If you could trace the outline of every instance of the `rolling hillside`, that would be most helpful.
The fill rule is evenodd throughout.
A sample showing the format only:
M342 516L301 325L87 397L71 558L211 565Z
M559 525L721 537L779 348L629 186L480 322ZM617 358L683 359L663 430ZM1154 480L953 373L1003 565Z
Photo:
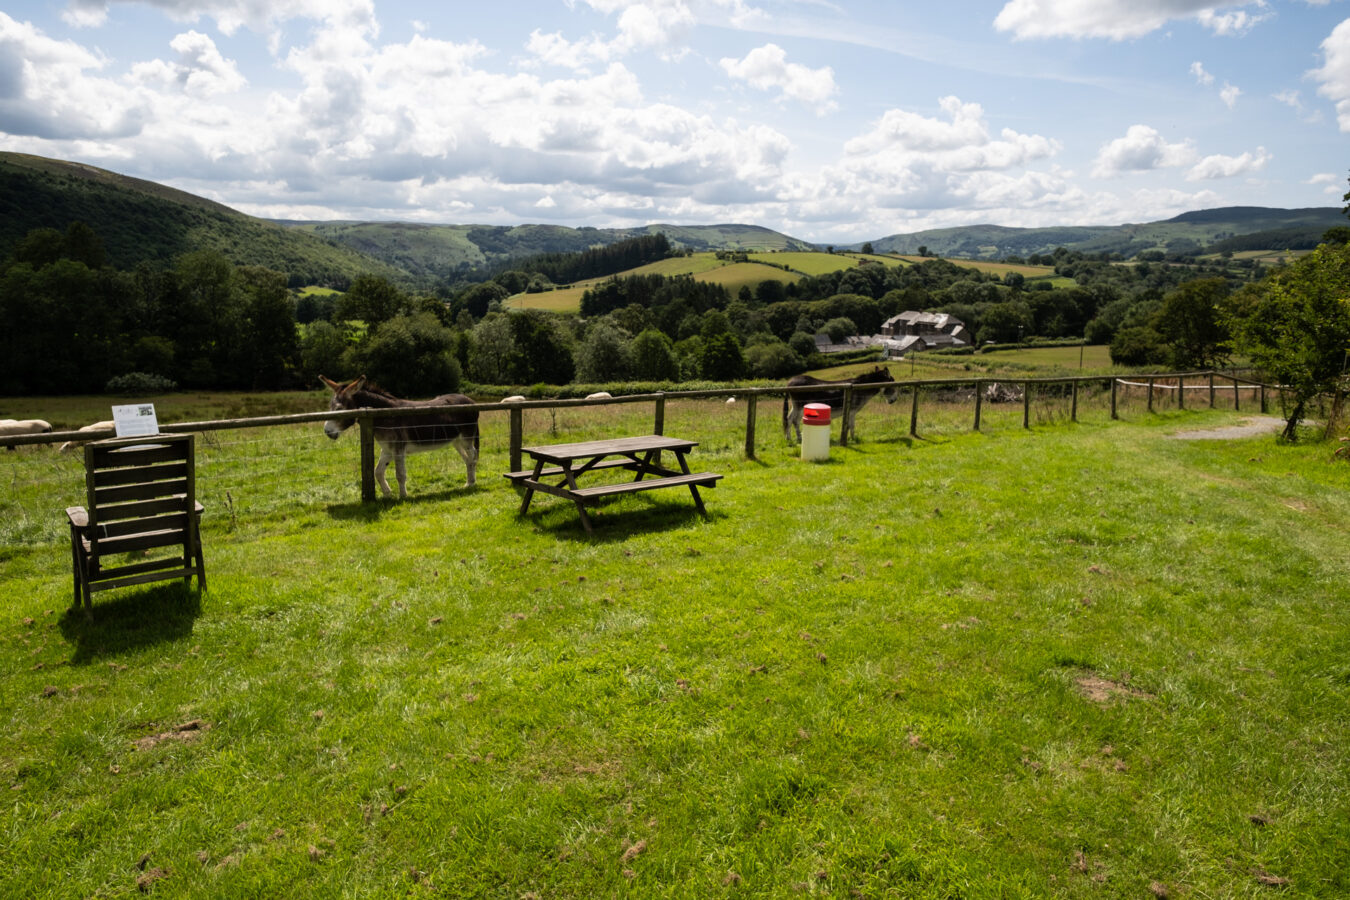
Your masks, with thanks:
M751 225L676 226L660 224L628 229L573 228L554 225L489 226L477 225L434 225L391 222L345 223L287 223L299 230L310 232L334 243L361 252L420 277L443 278L463 277L475 271L507 265L510 260L543 253L576 252L649 234L664 233L675 246L696 251L723 249L755 251L813 250L815 246L771 230Z
M1230 207L1184 213L1169 220L1143 224L1036 228L1020 228L986 225L930 230L906 234L898 234L871 241L876 252L914 254L923 245L931 252L946 257L999 259L1011 255L1025 256L1052 252L1057 247L1094 253L1111 252L1127 257L1146 250L1193 252L1239 238L1243 249L1287 250L1313 247L1326 229L1347 223L1338 207L1285 209L1256 207Z
M0 155L0 258L8 256L14 245L33 229L46 227L64 231L72 221L84 221L102 238L110 265L130 270L143 262L157 267L167 265L183 253L205 249L218 250L236 264L263 266L290 274L294 284L339 283L369 272L406 282L406 273L382 262L308 234L245 215L212 201L153 182L132 178L90 166L3 151Z
M430 289L448 281L479 280L510 265L512 260L543 253L575 252L649 234L664 233L675 247L695 251L740 250L808 275L790 260L821 247L760 226L737 224L697 226L653 224L639 227L604 229L533 224L506 226L380 222L275 222L250 217L221 204L162 185L87 165L0 151L0 260L33 228L65 229L73 220L87 222L104 241L109 263L119 268L169 265L183 252L216 249L237 264L263 266L288 273L293 284L341 284L361 274L381 275L407 287ZM921 246L943 257L980 261L1049 253L1058 247L1087 252L1112 252L1127 257L1148 249L1186 253L1271 251L1275 253L1312 247L1327 228L1347 223L1339 208L1284 209L1234 207L1188 212L1160 223L1023 229L988 225L895 234L871 241L877 254L915 254ZM811 264L836 266L846 257L812 253Z

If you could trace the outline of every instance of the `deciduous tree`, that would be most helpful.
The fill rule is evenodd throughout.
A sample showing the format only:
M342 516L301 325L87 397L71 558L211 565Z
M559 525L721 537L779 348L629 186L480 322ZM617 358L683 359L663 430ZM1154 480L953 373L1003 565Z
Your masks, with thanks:
M1297 438L1297 427L1311 400L1326 392L1344 392L1347 358L1350 353L1350 245L1323 245L1261 281L1233 293L1224 306L1225 319L1231 330L1235 347L1287 389L1287 422L1283 434L1288 441Z

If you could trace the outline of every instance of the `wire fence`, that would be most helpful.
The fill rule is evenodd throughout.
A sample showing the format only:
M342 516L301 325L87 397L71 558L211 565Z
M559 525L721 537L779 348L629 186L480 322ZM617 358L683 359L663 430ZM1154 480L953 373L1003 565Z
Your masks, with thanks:
M1203 372L1145 376L1007 380L984 379L894 382L899 397L889 403L877 394L857 414L856 440L863 443L903 444L977 430L993 432L1073 422L1099 422L1171 410L1215 407L1259 412L1278 402L1279 388L1226 375ZM384 415L408 413L408 409L353 411L362 426L337 442L323 436L325 412L162 425L164 432L196 431L199 495L211 511L211 527L235 528L250 521L291 514L298 506L357 506L374 498L372 423ZM601 435L663 433L698 441L700 458L790 459L798 453L784 433L782 414L788 388L680 392L604 399L480 404L479 483L493 488L501 473L519 469L521 446L589 440ZM66 540L65 508L84 504L83 452L58 453L55 445L72 438L72 432L20 438L16 452L0 452L0 477L7 489L0 503L0 564L22 554L25 549ZM409 480L416 495L445 494L462 489L466 471L457 453L445 449L433 457L417 456L408 461Z

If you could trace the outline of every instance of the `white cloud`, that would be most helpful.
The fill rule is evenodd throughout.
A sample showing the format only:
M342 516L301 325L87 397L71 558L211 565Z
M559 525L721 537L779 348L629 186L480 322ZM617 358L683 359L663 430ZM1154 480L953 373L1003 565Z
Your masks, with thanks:
M137 134L150 117L149 103L139 92L113 80L95 74L107 66L105 58L71 42L51 39L28 23L20 23L0 11L0 85L0 132L49 139L95 138L108 139Z
M261 33L288 19L301 18L323 21L347 27L357 27L375 34L377 28L372 0L135 0L159 9L176 21L193 22L203 18L212 19L223 33L230 35L242 27ZM70 0L62 17L70 24L80 27L93 27L103 25L114 2L126 3L132 0Z
M771 43L748 52L744 59L723 58L720 62L721 67L730 77L745 81L756 89L768 91L777 89L785 97L796 100L821 115L838 108L832 98L838 91L831 67L812 69L800 64L787 62L785 50Z
M1212 84L1215 80L1213 75L1206 71L1202 63L1198 61L1191 63L1189 71L1196 79L1199 84L1207 86Z
M1338 198L1343 195L1342 176L1332 173L1317 173L1303 183L1313 186L1321 186L1323 193L1329 196Z
M526 50L541 62L555 66L583 69L591 65L616 60L635 52L654 52L665 58L676 58L684 52L684 41L696 21L695 15L683 0L586 0L589 6L605 14L618 13L616 36L608 39L596 34L578 41L569 41L559 33L545 34L535 28L526 44Z
M1220 90L1220 98L1229 109L1234 109L1238 99L1242 93L1241 89L1225 81L1224 87Z
M1255 153L1246 152L1239 156L1212 155L1203 158L1188 171L1185 179L1192 181L1228 178L1254 173L1261 170L1272 157L1264 147L1258 147Z
M1196 16L1198 22L1218 35L1225 36L1239 36L1249 31L1258 24L1272 17L1274 13L1263 13L1251 15L1241 9L1220 14L1213 9L1203 9ZM1266 4L1258 0L1257 6L1264 9Z
M1335 106L1340 132L1350 132L1350 19L1346 19L1339 24L1321 44L1325 64L1308 75L1319 83L1318 94L1330 100Z
M1163 27L1171 20L1192 18L1219 34L1240 34L1264 19L1267 15L1249 15L1242 11L1217 14L1214 0L1008 0L993 22L997 29L1011 32L1019 39L1053 37L1127 39L1140 37ZM1264 0L1241 0L1231 3L1219 3L1219 7L1251 6L1265 9Z
M987 220L991 211L1022 208L1021 218L1031 210L1067 201L1077 190L1061 172L1016 171L1060 152L1060 142L1038 135L1025 135L1006 128L993 138L981 105L946 96L938 101L943 115L932 117L901 109L888 110L868 131L846 142L842 160L809 175L790 177L786 192L790 218L806 222L850 222L860 209L869 209L869 222L876 217L905 217L922 210L924 216L982 211Z
M1191 164L1196 154L1190 141L1186 140L1176 143L1168 143L1157 130L1149 126L1136 124L1130 127L1125 136L1109 142L1101 148L1094 163L1093 174L1098 177L1110 177L1130 172L1139 172Z
M240 73L234 61L225 59L209 36L192 31L175 36L170 45L178 54L178 60L172 63L161 60L135 64L131 70L131 81L143 84L177 85L188 94L200 97L236 92L245 86L246 81Z

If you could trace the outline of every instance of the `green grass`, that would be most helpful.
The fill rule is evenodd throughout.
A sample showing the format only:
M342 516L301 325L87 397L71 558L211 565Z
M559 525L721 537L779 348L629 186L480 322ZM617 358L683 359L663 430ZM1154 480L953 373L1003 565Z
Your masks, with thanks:
M763 281L777 281L785 284L796 283L802 276L794 272L788 272L753 262L732 264L694 276L696 280L721 284L728 292L731 297L735 298L742 287L749 287L753 292Z
M722 284L734 298L743 285L753 288L763 281L773 279L787 284L801 279L799 274L756 263L735 263L718 259L714 253L708 252L665 259L610 276L619 278L655 274L670 278L679 275L692 275L698 280ZM606 277L584 281L553 291L532 294L522 293L509 298L504 306L521 309L530 308L561 312L577 312L580 308L581 298L585 291L610 279ZM786 256L813 256L825 254L803 254L778 253L751 255L771 260Z
M847 255L816 252L777 252L777 253L749 254L750 261L789 267L793 271L809 276L820 275L855 267L859 264L858 259Z
M1170 433L1237 421L1223 411L1145 413L1136 399L1111 423L1098 393L1069 426L1062 397L1038 399L1033 430L1020 429L1021 404L986 405L984 433L969 433L969 404L925 394L918 440L908 437L909 402L871 404L859 415L859 442L819 465L802 463L777 432L777 404L760 404L757 462L742 459L744 403L670 401L665 431L701 441L690 462L727 476L706 498L709 522L673 490L631 497L598 510L596 538L587 540L570 506L543 496L524 520L506 483L505 414L485 415L480 489L467 492L453 452L411 458L409 503L358 504L355 441L326 441L317 425L204 435L198 456L210 590L199 600L175 584L98 594L93 624L66 610L71 582L61 513L83 490L79 460L36 448L1 454L0 567L6 585L0 618L0 783L9 791L0 896L138 896L137 879L155 896L781 897L808 894L915 897L1146 897L1155 882L1173 896L1266 896L1262 877L1289 879L1280 895L1339 898L1350 892L1350 752L1345 469L1324 446L1171 440ZM651 407L641 405L525 413L527 444L649 431Z

